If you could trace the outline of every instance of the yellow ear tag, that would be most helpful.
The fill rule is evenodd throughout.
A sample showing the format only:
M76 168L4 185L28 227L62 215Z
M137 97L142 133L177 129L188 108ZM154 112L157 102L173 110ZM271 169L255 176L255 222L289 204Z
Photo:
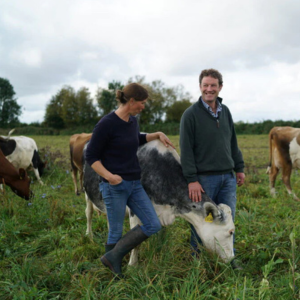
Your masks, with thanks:
M213 222L213 217L211 213L210 213L205 217L205 221L211 223Z

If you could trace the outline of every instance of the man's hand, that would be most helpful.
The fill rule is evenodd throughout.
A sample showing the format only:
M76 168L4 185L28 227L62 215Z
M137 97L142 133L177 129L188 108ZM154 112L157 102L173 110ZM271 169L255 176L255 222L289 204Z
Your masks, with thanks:
M189 197L192 201L193 202L200 202L202 200L201 193L205 193L205 192L202 187L198 181L187 184L189 185L188 186L189 192Z
M236 178L237 184L239 187L243 185L245 180L245 174L243 173L236 173Z

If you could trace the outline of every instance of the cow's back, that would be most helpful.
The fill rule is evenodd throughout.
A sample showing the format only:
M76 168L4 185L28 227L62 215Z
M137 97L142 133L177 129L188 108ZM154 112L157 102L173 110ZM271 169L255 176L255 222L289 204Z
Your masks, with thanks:
M300 134L300 128L295 128L287 126L283 127L276 127L272 128L269 134L270 139L277 141L278 145L278 146L282 146L286 148L287 148L290 142L296 137Z
M85 145L91 138L92 134L90 132L89 134L85 133L80 133L82 134L75 134L70 137L70 146L71 162L80 170L82 170L82 164L83 150Z
M26 169L30 166L33 157L34 151L38 151L37 145L36 145L35 141L31 138L23 136L20 136L16 137L10 137L11 140L15 140L16 142L16 146L15 150L12 154L7 156L7 158L17 169L22 168Z

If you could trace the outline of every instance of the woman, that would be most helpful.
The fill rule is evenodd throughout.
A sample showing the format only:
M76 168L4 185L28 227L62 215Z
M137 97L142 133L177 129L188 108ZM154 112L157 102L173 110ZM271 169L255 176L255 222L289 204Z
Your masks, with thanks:
M149 198L141 185L140 178L141 171L136 153L139 146L155 139L160 139L166 147L171 146L175 148L166 135L161 132L146 134L141 134L135 116L141 112L145 107L148 96L147 90L137 83L131 83L116 92L116 97L120 104L117 110L110 113L105 116L98 122L93 131L92 137L86 151L86 161L102 178L100 185L100 189L106 206L109 225L109 231L107 243L105 246L105 254L101 258L101 262L107 267L116 275L122 277L121 265L123 257L135 247L162 228L153 206ZM143 225L135 227L122 237L123 226L126 209L127 205L134 214L138 216Z

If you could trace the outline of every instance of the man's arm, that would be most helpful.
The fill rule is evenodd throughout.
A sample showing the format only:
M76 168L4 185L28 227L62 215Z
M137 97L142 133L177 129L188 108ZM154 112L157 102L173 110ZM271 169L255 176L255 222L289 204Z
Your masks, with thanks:
M244 167L244 162L242 153L239 148L238 146L236 134L235 130L234 125L231 114L230 115L230 116L232 124L232 136L231 143L232 157L234 161L235 165L234 170L236 173L236 181L238 186L242 186L243 185L245 180Z
M181 163L184 177L185 177L188 183L189 197L193 202L197 202L201 201L201 192L205 192L198 181L197 175L197 171L194 154L194 138L195 133L193 121L191 114L189 112L185 112L181 118L180 127L180 139L181 159Z

